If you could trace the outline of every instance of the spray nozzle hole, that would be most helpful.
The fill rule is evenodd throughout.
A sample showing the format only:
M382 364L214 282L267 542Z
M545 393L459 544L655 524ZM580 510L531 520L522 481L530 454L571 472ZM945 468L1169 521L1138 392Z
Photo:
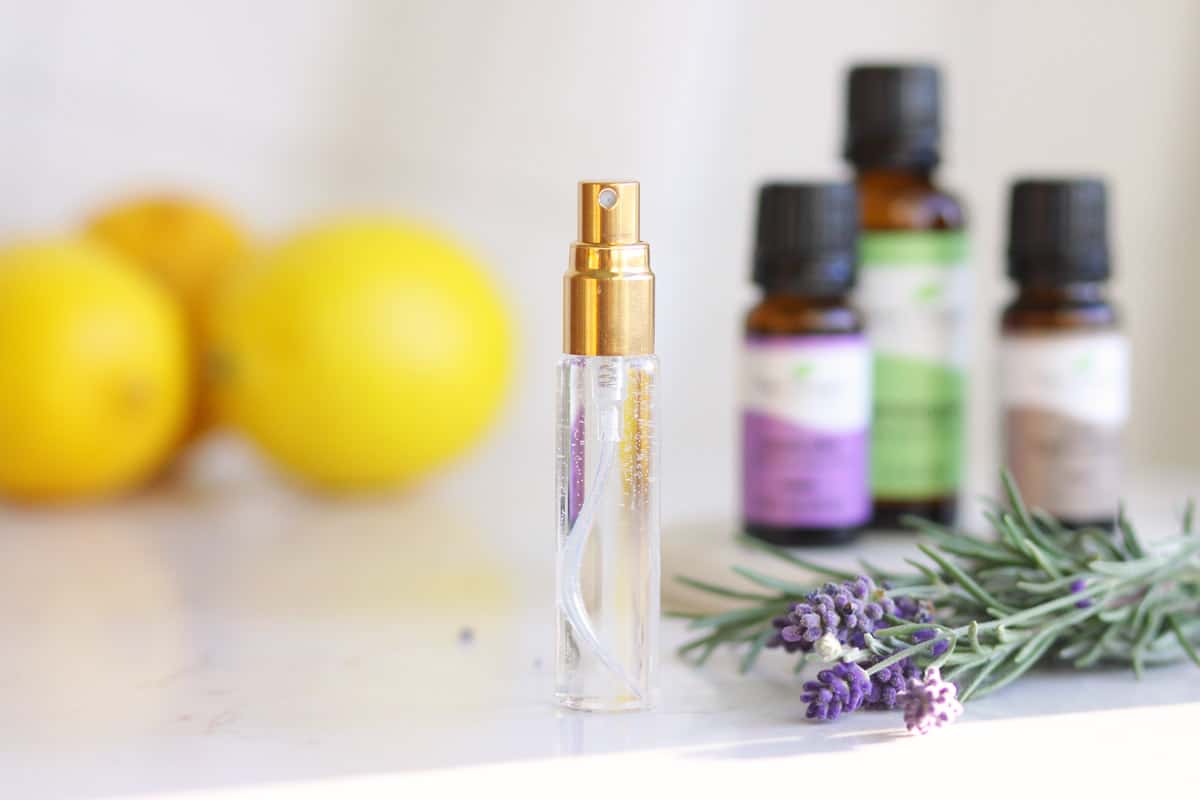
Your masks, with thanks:
M605 209L610 209L614 207L618 200L618 194L613 188L603 188L598 194L597 201L600 206Z

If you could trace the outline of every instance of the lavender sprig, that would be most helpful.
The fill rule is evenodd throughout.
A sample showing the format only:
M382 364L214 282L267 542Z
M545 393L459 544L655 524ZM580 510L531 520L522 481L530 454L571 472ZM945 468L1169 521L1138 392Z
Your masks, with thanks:
M951 723L961 715L963 708L957 697L957 688L953 683L943 680L938 668L930 667L921 678L914 677L909 680L908 686L901 699L903 705L904 719L908 730L922 735Z
M861 667L856 664L842 662L829 669L821 670L816 679L805 683L801 701L808 703L806 715L808 719L835 720L844 712L849 713L861 708L871 686L871 681Z
M1139 676L1145 668L1187 657L1200 666L1200 539L1193 534L1194 506L1186 507L1182 534L1148 548L1122 511L1115 536L1099 529L1070 530L1046 514L1026 508L1009 475L1003 475L1007 506L995 505L986 515L994 534L991 538L978 537L920 520L910 520L928 539L918 547L923 558L909 560L915 572L894 575L874 568L864 577L816 564L754 539L746 542L792 565L834 580L816 589L742 568L734 571L764 591L746 592L681 577L688 586L740 601L741 607L720 614L692 617L691 626L701 633L680 651L702 663L718 646L743 646L742 671L750 670L764 648L774 645L805 658L813 654L854 662L869 682L860 703L841 702L837 714L863 707L895 707L901 695L912 697L911 683L929 668L944 671L946 681L957 685L957 701L965 702L1013 683L1038 663L1055 659L1083 669L1101 662L1127 662ZM867 610L867 598L884 613L877 621ZM831 717L819 709L809 716Z
M771 621L779 632L766 643L768 647L782 647L789 652L816 652L825 662L839 658L845 646L862 647L866 644L865 637L888 615L896 616L897 610L896 603L868 576L860 576L840 583L828 583L807 595L802 601L795 604L787 614Z

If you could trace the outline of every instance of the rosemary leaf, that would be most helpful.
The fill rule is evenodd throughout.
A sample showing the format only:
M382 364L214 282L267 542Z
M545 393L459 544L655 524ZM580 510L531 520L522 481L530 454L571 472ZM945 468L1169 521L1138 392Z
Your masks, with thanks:
M1000 609L1006 612L1011 612L1011 608L994 597L957 566L930 547L922 544L918 545L919 549L951 576L960 586L978 600L982 604Z
M932 639L913 645L904 648L881 660L866 670L867 674L870 675L903 659L912 657L924 652L931 650L938 642L943 640L943 636L939 636Z
M1177 616L1173 614L1168 616L1168 624L1172 630L1180 646L1192 661L1198 666L1200 666L1200 653L1188 638Z
M1011 655L1012 650L1010 649L1005 651L982 667L970 684L969 683L960 695L960 699L964 702L971 698L989 676L993 672L1004 664L1006 659Z
M754 639L741 661L739 665L739 670L740 674L745 674L750 671L761 653L767 642L773 635L773 631L768 631L761 634Z
M1095 528L1086 528L1078 532L1080 536L1090 541L1106 554L1108 558L1114 561L1118 561L1122 559L1122 553L1111 540L1110 535L1105 531Z
M1080 656L1091 648L1095 643L1095 639L1091 638L1081 638L1061 649L1058 653L1058 657L1065 661L1070 661Z
M942 582L941 576L925 565L917 560L905 557L905 562L917 569L927 580L931 584L936 585Z
M1107 630L1084 655L1074 661L1075 668L1084 668L1089 667L1097 662L1104 654L1105 650L1109 643L1117 637L1120 629L1114 625Z
M1023 503L1017 510L1016 516L1021 525L1021 533L1028 537L1030 542L1056 559L1073 563L1078 561L1078 554L1069 552L1063 544L1068 538L1069 532L1059 523L1043 513L1027 510ZM1009 487L1010 497L1020 498L1011 482L1010 475ZM1043 528L1050 533L1044 533Z
M968 629L968 634L969 640L974 651L978 653L985 652L979 638L979 625L976 620L972 620L969 624Z
M1117 527L1122 535L1126 550L1129 554L1135 558L1141 558L1145 556L1145 552L1126 514L1124 505L1122 503L1119 507L1117 519Z
M1051 562L1036 544L1031 540L1026 540L1025 546L1030 555L1042 570L1055 578L1061 578L1062 572L1054 565Z
M1086 580L1086 574L1077 573L1040 583L1029 581L1020 581L1016 582L1016 587L1032 594L1042 594L1067 590L1076 580Z
M945 679L960 683L960 677L995 660L989 656L977 656L973 658L968 654L959 653L947 662L953 666L945 672Z
M688 627L692 629L710 628L714 627L718 628L733 624L762 620L764 615L764 609L757 607L737 609L722 613L698 618L691 620Z
M685 576L675 576L675 581L692 588L716 595L735 599L756 600L770 599L771 595L736 590Z
M814 573L823 575L838 580L850 580L857 576L853 573L833 568L803 559L784 549L750 536L742 536L738 540L745 545L768 553L786 562L802 568Z
M1006 468L1001 470L1001 480L1008 503L1026 530L1033 528L1033 520L1021 496L1011 472Z
M1153 604L1158 586L1151 586L1146 590L1142 599L1137 605L1132 618L1131 625L1136 630L1140 630L1145 623Z
M1028 563L1027 555L1021 545L1014 530L1004 523L1000 512L993 510L984 512L985 518L993 528L1000 536L1000 541L1008 551L1023 563Z
M1045 626L1023 646L1017 653L1015 659L1016 663L1022 663L1035 653L1040 652L1041 646L1046 640L1054 641L1066 628L1079 623L1098 613L1100 609L1096 606L1092 606L1067 615Z
M1067 541L1072 537L1075 532L1067 528L1060 523L1052 516L1039 509L1032 509L1031 512L1035 525L1045 529L1050 535L1063 542Z
M1023 661L1014 660L1013 665L1007 671L990 683L974 691L974 696L982 696L1003 687L1014 681L1035 665L1043 654L1053 644L1054 638L1047 638Z
M715 639L712 641L707 643L699 655L693 663L697 666L703 666L709 659L721 642Z
M802 585L765 575L745 567L735 566L731 570L743 577L761 586L779 591L789 596L802 597L810 589Z
M943 526L928 522L919 518L905 517L904 521L917 529L937 544L940 549L950 553L968 558L981 558L991 562L1016 566L1024 566L1027 562L1023 559L1013 557L1007 550L992 543L974 537L949 530Z
M879 628L875 630L873 635L877 637L884 636L897 636L923 630L937 630L945 632L951 632L946 627L936 623L903 623L883 628Z
M1118 608L1106 609L1100 612L1099 617L1101 621L1109 624L1120 623L1130 620L1135 610L1134 606L1129 605Z

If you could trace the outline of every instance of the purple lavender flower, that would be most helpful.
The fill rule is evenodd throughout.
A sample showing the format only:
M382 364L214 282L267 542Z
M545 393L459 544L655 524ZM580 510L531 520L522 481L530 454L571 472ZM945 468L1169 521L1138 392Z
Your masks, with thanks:
M951 723L961 715L963 708L957 697L957 687L952 683L943 680L939 669L932 667L925 671L924 678L911 678L907 689L901 697L906 725L909 731L924 735L934 729Z
M821 670L815 680L805 682L801 700L808 703L806 717L810 719L835 720L843 713L850 713L861 707L867 694L871 687L871 683L864 670L856 664L840 662L829 669Z
M1074 581L1069 585L1071 593L1075 594L1082 593L1086 588L1086 580L1081 578ZM1088 608L1093 605L1093 601L1089 598L1085 598L1075 602L1075 607L1082 609Z
M894 616L916 623L931 622L933 618L929 604L907 596L894 597L896 610Z
M772 624L777 630L775 634L766 644L767 648L782 647L787 653L794 653L803 650L803 643L799 641L790 641L784 638L780 632L782 629L791 625L790 617L790 613L782 617L777 617L772 620Z
M939 635L937 631L933 629L923 629L913 632L912 637L913 641L917 643L929 641ZM949 648L949 640L943 639L934 644L930 651L933 657L939 656L946 652Z
M909 659L905 658L880 670L869 676L870 684L864 699L864 708L871 710L890 710L896 708L910 680L921 676L921 671ZM864 669L870 667L879 660L862 662Z
M860 647L865 646L865 634L872 632L887 614L896 614L896 603L868 577L861 576L840 584L830 583L811 593L785 616L772 621L778 632L767 645L775 647L781 646L789 652L812 652L816 643L824 636L826 645L834 641L839 644ZM823 656L836 655L828 645L821 648Z

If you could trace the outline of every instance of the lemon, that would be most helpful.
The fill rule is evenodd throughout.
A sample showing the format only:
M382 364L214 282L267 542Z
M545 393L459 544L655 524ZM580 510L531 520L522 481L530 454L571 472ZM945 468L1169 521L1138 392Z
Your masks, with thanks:
M512 328L506 307L481 266L459 246L423 228L392 220L363 218L332 223L303 232L269 252L234 283L215 309L213 336L218 398L226 417L243 430L276 462L309 483L333 490L372 489L409 481L461 452L479 437L501 404L512 370Z
M214 293L246 250L246 236L230 214L208 202L181 197L147 196L114 206L92 219L87 227L88 234L123 252L162 281L184 305L193 320L202 321Z
M178 437L189 410L189 383L184 325L178 309L161 289L116 252L94 243L59 241L11 246L0 251L0 494L23 500L67 500L110 494L135 486L160 468Z
M248 248L246 235L232 215L212 203L182 196L148 195L113 206L92 219L87 226L88 235L119 250L165 285L185 309L191 340L193 381L197 388L198 397L187 433L193 436L209 427L214 420L202 366L212 298L231 272L244 257Z

